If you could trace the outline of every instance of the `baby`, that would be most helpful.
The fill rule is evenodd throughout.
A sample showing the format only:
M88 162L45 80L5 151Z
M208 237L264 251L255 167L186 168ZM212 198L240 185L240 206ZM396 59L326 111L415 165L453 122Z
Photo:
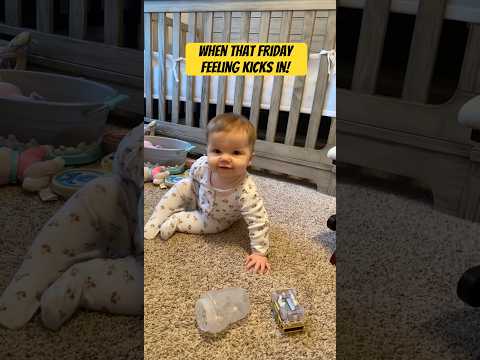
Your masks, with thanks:
M268 230L269 222L262 200L257 191L254 181L247 171L254 155L254 146L256 139L256 131L253 125L243 116L230 113L219 115L212 119L207 126L207 155L200 158L192 165L189 177L179 182L166 193L156 207L150 219L145 226L144 235L145 239L153 239L159 232L161 239L166 240L177 231L186 233L205 234L222 232L243 216L248 226L252 252L245 260L247 270L264 273L271 268L266 256L269 247ZM187 208L195 210L186 211Z

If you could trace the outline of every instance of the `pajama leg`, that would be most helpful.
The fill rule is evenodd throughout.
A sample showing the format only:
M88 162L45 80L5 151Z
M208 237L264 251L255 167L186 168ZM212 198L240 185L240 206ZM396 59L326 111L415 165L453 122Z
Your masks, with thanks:
M44 325L53 330L57 329L73 315L75 311L79 308L125 315L143 315L143 262L130 256L122 259L96 259L74 265L67 271L52 285L45 291L41 299L41 315Z
M201 211L181 211L172 215L161 225L160 232L161 238L165 240L169 238L177 231L185 233L200 234L218 233L228 228L232 223L227 221L221 222L211 217L207 217Z
M155 238L159 232L161 226L171 215L181 211L184 211L186 207L195 203L194 185L192 179L186 178L174 185L162 198L156 207L153 213L144 228L144 237L149 240Z
M29 321L38 308L41 295L49 285L59 278L64 271L74 264L94 258L112 256L112 252L118 256L127 256L131 249L131 239L134 229L131 225L130 215L135 211L129 211L128 198L120 181L114 177L104 177L89 183L76 194L52 217L35 238L31 247L21 266L0 298L0 325L9 328L19 328Z

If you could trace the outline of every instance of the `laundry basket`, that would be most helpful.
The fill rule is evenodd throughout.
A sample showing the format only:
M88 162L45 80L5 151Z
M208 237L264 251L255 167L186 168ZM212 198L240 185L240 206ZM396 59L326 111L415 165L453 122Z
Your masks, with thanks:
M149 141L155 146L156 144L160 148L144 148L144 161L149 163L167 166L182 166L185 162L188 152L195 148L190 143L180 140L170 138L155 136L144 136L144 140Z
M121 102L125 101L128 97L117 93L113 88L96 82L80 78L42 72L9 70L0 70L0 80L13 84L19 87L24 95L28 96L35 91L43 99L0 97L0 136L6 136L13 134L20 141L27 142L34 138L39 144L58 146L76 146L81 143L89 143L100 141L109 111Z

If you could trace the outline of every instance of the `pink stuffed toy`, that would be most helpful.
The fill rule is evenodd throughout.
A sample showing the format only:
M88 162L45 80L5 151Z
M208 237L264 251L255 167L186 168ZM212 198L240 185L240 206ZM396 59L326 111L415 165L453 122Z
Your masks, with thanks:
M17 86L13 84L6 82L0 81L0 97L11 98L15 99L40 100L45 100L45 98L35 92L32 92L28 97L23 95L21 89Z
M51 160L46 160L48 153L48 146L38 146L22 151L22 152L5 147L0 148L0 185L20 182L25 190L35 192L47 187L49 184L52 176L63 169L65 163L63 159L59 157Z
M166 167L164 166L157 166L153 168L150 168L146 166L144 168L144 182L152 182L156 185L157 185L163 182L166 177L168 177L169 173L166 169Z

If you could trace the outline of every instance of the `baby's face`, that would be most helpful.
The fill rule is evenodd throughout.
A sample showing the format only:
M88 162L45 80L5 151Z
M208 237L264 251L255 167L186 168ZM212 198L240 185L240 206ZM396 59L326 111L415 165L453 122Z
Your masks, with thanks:
M248 141L248 137L246 133L237 131L223 132L215 132L209 135L209 140L207 148L208 162L209 168L223 178L228 179L234 179L245 175L247 168L250 164L252 159L252 153Z

